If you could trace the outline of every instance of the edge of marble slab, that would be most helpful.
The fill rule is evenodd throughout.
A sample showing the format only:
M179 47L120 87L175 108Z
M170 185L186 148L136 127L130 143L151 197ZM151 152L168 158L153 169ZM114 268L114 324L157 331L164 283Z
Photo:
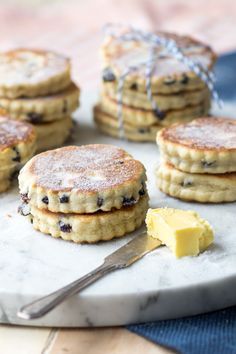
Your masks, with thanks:
M76 295L68 299L62 304L45 316L39 319L29 321L19 319L16 315L18 308L36 299L35 297L24 297L24 303L20 295L9 295L2 296L0 307L0 323L34 326L73 327L88 327L115 326L146 322L179 318L213 311L236 305L236 276L234 275L223 279L185 287L166 289L153 292L131 294L124 296L121 295L109 297L104 297Z
M36 297L30 296L22 296L18 294L1 294L0 303L0 323L34 326L75 327L114 326L145 322L166 319L171 319L188 316L221 309L229 306L236 305L236 276L232 275L225 278L204 283L177 288L163 289L159 291L133 294L102 297L87 296L83 296L83 293L70 298L47 315L40 319L29 321L19 319L16 315L18 309L22 306L36 299ZM230 113L235 106L231 105L229 108Z

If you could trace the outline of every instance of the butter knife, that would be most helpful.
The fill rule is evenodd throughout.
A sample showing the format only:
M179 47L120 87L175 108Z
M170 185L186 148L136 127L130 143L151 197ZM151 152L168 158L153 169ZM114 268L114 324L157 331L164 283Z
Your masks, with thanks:
M103 264L98 267L84 276L76 280L64 287L50 294L40 298L21 308L17 314L18 317L27 320L39 318L45 315L70 296L74 295L82 290L105 275L115 270L128 267L148 253L152 251L161 245L160 241L149 236L144 232L136 237L126 244L105 258Z

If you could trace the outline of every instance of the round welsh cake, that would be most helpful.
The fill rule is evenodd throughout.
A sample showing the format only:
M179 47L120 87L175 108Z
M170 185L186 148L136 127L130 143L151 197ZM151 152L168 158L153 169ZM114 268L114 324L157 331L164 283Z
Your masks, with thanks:
M75 146L69 146L45 152L36 156L27 163L21 171L19 178L19 186L23 201L27 201L30 205L40 209L45 209L52 212L73 213L81 214L86 213L94 213L100 210L105 211L110 211L114 208L118 209L135 205L146 193L146 175L144 166L122 149L111 145L95 145Z
M32 125L23 122L19 122L11 119L7 117L0 117L0 160L1 164L0 169L4 167L15 165L19 163L25 163L28 158L31 157L35 150L36 133Z
M163 159L170 163L176 168L183 171L193 173L202 173L215 174L232 172L236 172L236 120L232 119L211 117L202 117L188 123L171 125L171 127L162 129L157 135L157 143L160 148Z
M49 122L53 122L61 120L69 115L78 107L79 101L79 89L76 85L72 83L71 85L61 92L45 96L33 97L21 97L13 99L8 98L4 97L0 97L0 111L5 115L9 115L12 119L19 120L27 121L33 124L39 124Z
M141 226L144 221L148 207L148 196L144 195L136 204L105 212L101 211L97 211L96 213L80 214L66 213L54 213L45 209L40 209L33 206L30 207L30 212L28 216L35 229L47 234L49 234L56 238L60 237L65 240L80 243L93 243L99 241L107 241L124 235L133 231Z
M150 43L147 45L146 41L128 40L122 41L120 37L125 34L133 36L129 28L117 29L115 35L108 35L105 40L101 50L103 59L103 79L104 85L111 86L116 89L119 80L126 70L129 65L135 67L141 63L146 62L150 55ZM157 65L154 66L151 81L152 93L167 94L178 92L200 90L205 87L204 82L180 60L169 53L163 45L159 45L154 49L157 59ZM164 41L174 41L186 58L198 63L205 69L211 69L216 59L216 55L209 46L190 37L177 35L172 33L162 32L156 32L155 34ZM124 88L140 92L146 92L146 83L145 66L141 66L140 70L132 70L126 77L124 84Z
M29 124L12 120L6 117L0 117L0 192L5 191L10 185L12 179L14 175L26 161L30 159L34 153L36 148L36 134L34 128Z
M203 174L195 173L193 174L179 170L169 163L162 162L156 172L156 177L157 185L161 191L173 197L183 200L200 202L205 203L213 203L232 202L236 200L236 173L214 174Z
M23 49L17 49L0 54L0 97L14 98L23 96L30 97L40 96L58 92L69 86L70 82L70 63L69 59L50 51Z

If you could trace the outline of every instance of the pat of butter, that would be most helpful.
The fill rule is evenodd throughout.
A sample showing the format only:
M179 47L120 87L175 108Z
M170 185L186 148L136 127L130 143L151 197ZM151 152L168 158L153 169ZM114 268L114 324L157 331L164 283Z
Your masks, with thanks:
M146 218L147 229L149 235L160 240L164 244L171 249L171 250L177 258L185 256L194 256L205 250L213 241L213 232L212 228L208 222L200 217L196 212L170 208L160 208L156 209L149 209Z

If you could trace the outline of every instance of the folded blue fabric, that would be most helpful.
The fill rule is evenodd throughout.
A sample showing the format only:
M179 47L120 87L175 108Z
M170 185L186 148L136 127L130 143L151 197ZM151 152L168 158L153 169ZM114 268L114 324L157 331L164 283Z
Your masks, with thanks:
M228 309L210 313L181 319L161 321L144 324L127 326L128 329L149 339L154 342L167 347L172 348L183 354L236 354L236 306ZM232 102L236 100L236 52L222 55L217 62L215 71L217 79L216 84L216 88L223 100Z
M194 316L181 319L161 321L137 325L131 325L126 328L158 344L174 349L183 354L236 354L236 306L228 309L201 315Z

